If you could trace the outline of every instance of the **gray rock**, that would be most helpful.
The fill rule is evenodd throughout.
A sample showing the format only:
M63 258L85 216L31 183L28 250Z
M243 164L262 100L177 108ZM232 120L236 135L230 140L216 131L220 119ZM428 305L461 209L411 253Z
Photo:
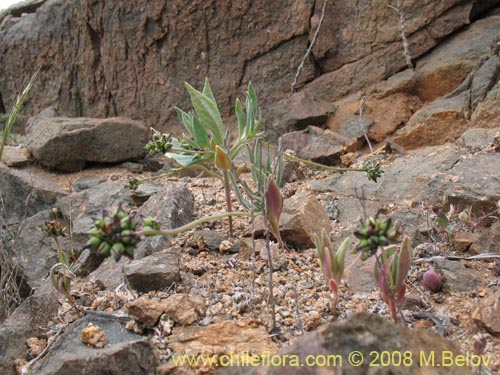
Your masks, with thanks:
M179 259L180 261L179 249L174 248L166 251L157 253L138 260L133 261L123 267L124 276L126 281L131 288L140 292L147 292L153 290L163 290L169 288L172 284L181 281Z
M464 146L473 150L483 149L492 143L495 136L500 130L495 128L491 129L477 128L466 130L457 141L457 144Z
M472 318L484 326L490 332L495 335L500 334L500 290L493 293L481 302L477 308L472 314Z
M362 143L358 141L358 138L349 137L345 137L339 134L335 133L328 129L324 130L315 126L311 126L304 130L287 133L282 136L283 150L293 150L299 158L311 160L327 165L332 165L340 163L340 156L345 153L358 149Z
M482 287L483 279L482 275L475 271L469 268L466 268L463 264L458 261L454 261L445 259L437 259L435 262L436 267L444 277L444 289L452 293L476 291Z
M474 217L480 217L492 213L497 209L497 203L500 199L500 189L499 185L500 177L500 153L477 153L459 162L445 175L441 175L437 181L441 187L436 193L442 192L442 196L444 196L447 203L466 208L471 207ZM490 225L494 219L486 217L483 221L483 225ZM453 181L453 183L445 183L448 181Z
M139 158L145 154L144 147L147 141L147 129L142 123L130 119L117 117L106 119L78 118L37 116L32 118L28 121L26 144L27 148L42 165L64 171L76 171L82 169L86 162L110 163Z
M280 219L280 233L283 241L288 244L298 249L305 249L314 247L314 235L321 232L323 228L329 231L331 224L330 219L324 208L319 202L314 194L308 191L305 191L297 193L284 201L283 212ZM264 227L260 218L255 225L255 231L258 236L264 233Z
M99 176L86 176L78 178L73 185L73 189L77 192L79 192L93 187L97 185L106 181L107 179L103 177Z
M441 364L442 352L449 351L455 355L459 355L460 351L448 340L429 330L416 330L396 325L376 315L358 314L347 320L343 320L319 327L316 331L305 335L289 347L281 349L277 354L296 358L301 363L307 363L307 356L315 356L315 358L329 357L330 363L326 373L339 375L378 374L386 374L395 373L405 375L429 374L440 375L445 375L450 373L463 375L470 374L469 368L456 366L445 367L426 365L421 360L421 352L427 358L434 355L435 363ZM232 374L322 374L325 366L294 366L288 361L288 365L280 366L242 367L224 367L217 372L225 375ZM411 360L404 366L395 366L395 362L389 362L387 367L382 367L378 361L374 353L401 353L402 357L408 352ZM353 360L355 351L359 353L357 359L365 359L359 362L359 366L353 366L347 360ZM380 365L376 367L370 367L370 363L376 362Z
M47 330L48 323L57 312L59 306L58 299L59 295L51 285L48 280L44 285L18 307L11 316L0 325L0 373L7 375L16 375L14 360L18 358L24 358L26 354L26 340L31 337L38 337L45 334Z
M71 324L57 340L49 353L33 367L31 374L38 375L63 375L102 374L106 373L113 374L127 374L138 375L153 374L158 362L153 352L153 348L149 338L137 335L127 330L126 331L118 321L99 317L87 316ZM90 323L99 327L107 333L105 337L106 343L104 348L98 349L85 345L81 339L81 332Z
M20 170L7 168L4 164L0 163L0 194L2 201L0 208L0 216L4 217L7 222L20 222L24 216L29 217L37 213L53 206L58 198L67 195L66 191L53 181L49 179L40 172L33 169L24 169Z
M207 248L213 251L218 251L222 241L226 240L227 236L223 233L207 229L202 230L198 230L193 233L193 238L197 243L199 248Z
M142 206L153 194L161 192L164 188L164 184L148 181L144 181L146 182L141 183L137 189L131 192L131 197L137 206Z
M31 162L29 154L22 148L20 147L9 146L5 146L3 150L2 157L1 161L5 163L8 167L16 168L20 168L26 166Z
M161 224L163 229L173 229L189 223L194 218L194 196L185 183L175 183L169 182L168 185L164 186L163 191L154 194L139 208L139 214L143 215L146 217L152 217ZM146 238L138 244L135 254L135 258L140 258L164 249L170 245L171 241L171 237L159 236Z
M498 80L498 76L500 72L500 57L495 55L491 57L483 63L479 69L474 73L471 85L471 104L474 109L480 101L484 99L491 88L496 84Z

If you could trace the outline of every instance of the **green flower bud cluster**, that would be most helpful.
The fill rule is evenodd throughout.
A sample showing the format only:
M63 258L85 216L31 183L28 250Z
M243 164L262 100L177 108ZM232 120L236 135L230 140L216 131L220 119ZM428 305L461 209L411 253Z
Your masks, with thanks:
M379 163L370 161L367 161L363 163L362 169L367 173L369 180L371 180L377 183L377 179L380 178L383 172Z
M353 233L359 240L356 250L363 252L362 260L365 260L376 253L379 248L398 242L400 234L397 223L393 223L390 218L385 221L371 217L364 223L362 223L361 229Z
M164 154L169 151L172 147L172 139L170 133L162 133L152 128L151 129L152 133L151 140L145 147L146 151L151 155L154 155L159 153Z
M117 262L123 256L133 259L134 250L140 239L136 232L139 226L139 222L136 211L129 214L120 206L111 212L104 210L101 217L96 220L93 226L88 233L91 237L86 244L86 248L89 248L100 256L113 256Z

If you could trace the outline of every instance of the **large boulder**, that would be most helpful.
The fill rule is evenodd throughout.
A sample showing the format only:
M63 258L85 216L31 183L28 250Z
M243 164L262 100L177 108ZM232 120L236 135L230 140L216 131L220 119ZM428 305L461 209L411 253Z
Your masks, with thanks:
M26 144L27 148L42 165L64 171L77 171L83 168L86 162L111 163L139 158L145 154L144 147L148 138L147 130L143 124L137 121L125 118L96 119L90 118L75 118L44 116L43 111L41 116L31 118L28 122Z

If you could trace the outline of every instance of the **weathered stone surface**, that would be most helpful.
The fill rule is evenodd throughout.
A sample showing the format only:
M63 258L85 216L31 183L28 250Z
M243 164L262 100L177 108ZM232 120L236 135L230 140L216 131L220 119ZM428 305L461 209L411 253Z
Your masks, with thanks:
M479 103L472 114L471 119L471 127L488 128L500 128L500 85L497 83L488 93L485 99Z
M496 253L500 254L500 222L494 222L491 227L485 228L480 228L474 232L480 237L470 246L469 252L474 254L487 253Z
M243 324L232 321L225 321L220 323L216 323L205 327L198 326L178 327L174 327L172 331L172 335L167 338L169 346L177 353L189 353L191 354L202 353L204 349L211 349L212 352L221 353L231 353L253 352L256 350L260 353L267 351L274 351L277 346L271 339L263 327L255 328L248 327Z
M457 141L457 143L465 147L475 150L484 148L491 144L493 140L497 133L500 133L500 129L490 129L478 128L470 129L463 133Z
M493 86L497 83L500 70L500 56L494 55L484 62L478 70L474 74L471 84L471 103L474 109L477 104L485 98L487 94Z
M0 163L0 190L3 204L0 207L0 215L7 219L7 222L19 222L24 217L25 213L29 217L37 213L53 206L58 197L67 195L66 191L53 181L49 179L40 172L33 169L28 168L20 170L8 168L2 163Z
M65 375L113 373L132 374L136 375L143 374L152 374L158 363L153 351L149 338L140 336L124 329L118 321L97 317L87 316L71 324L66 330L56 341L50 352L41 360L37 362L30 373L40 375L44 374ZM81 332L88 324L92 323L106 332L106 345L101 349L96 349L83 344L81 338Z
M141 292L147 292L153 290L162 290L170 287L172 284L181 281L178 250L172 249L168 251L159 252L141 259L133 261L123 267L124 276L126 281L131 288Z
M422 106L422 102L416 96L403 92L399 92L396 91L388 95L374 94L370 95L364 99L363 117L372 120L373 124L367 127L367 135L373 141L380 142L409 120L412 115ZM336 111L327 121L327 126L333 131L337 131L345 120L353 117L357 118L360 111L361 103L362 98L357 93L341 100L336 103L338 107ZM359 129L359 127L353 123L354 127Z
M469 109L470 96L469 92L465 92L452 98L439 99L423 107L414 114L405 126L394 134L393 139L396 143L407 149L413 149L427 145L431 146L453 141L462 134L468 124L467 116Z
M3 150L2 157L2 162L9 167L18 168L23 167L27 165L31 162L29 153L23 148L18 146L19 147L9 146L5 146Z
M227 236L223 233L206 229L202 230L198 230L193 234L193 238L196 243L197 247L201 250L209 249L210 250L215 251L219 250L219 248L222 242L227 239Z
M302 57L316 30L321 7L312 0L291 2L245 1L237 6L215 2L177 0L171 3L141 0L132 4L82 1L49 0L31 10L22 18L17 11L4 18L0 34L0 78L0 91L8 107L20 87L14 78L31 71L43 61L51 61L50 68L43 68L32 92L33 100L28 103L27 111L32 114L53 103L58 103L63 114L74 116L134 116L153 126L162 128L178 126L173 105L187 106L188 100L182 84L185 80L200 86L205 76L210 77L225 116L232 110L235 96L241 93L249 80L253 81L263 103L276 102L287 95ZM373 1L358 3L344 0L329 4L318 40L313 49L314 59L307 59L299 81L299 86L314 79L319 72L326 72L329 77L308 93L319 91L323 99L330 101L387 77L403 68L406 64L402 51L398 14L384 3ZM440 2L411 0L405 2L402 10L412 58L416 59L452 32L465 25L479 12L495 5L498 1L450 0Z
M350 138L335 133L328 129L324 130L315 126L311 126L304 130L284 134L282 140L284 149L294 151L299 158L312 160L327 165L333 165L339 163L341 154L355 150L360 147L361 143L357 138L350 137Z
M130 3L48 0L34 12L20 18L6 17L0 32L0 89L6 105L10 104L19 89L19 79L13 79L30 73L44 61L51 61L50 67L43 68L31 93L26 111L32 115L47 106L57 102L62 113L69 116L101 117L120 116L132 117L144 121L147 125L165 129L167 125L180 129L173 105L188 109L189 99L183 84L187 81L197 87L201 87L205 77L209 77L214 91L226 115L233 110L235 97L240 96L251 78L262 102L273 102L286 96L308 43L309 23L314 1L295 0L291 2L247 1L237 4L214 1L194 1L176 0L172 2L142 0ZM299 80L300 84L314 77L314 67L312 61L307 61Z
M85 176L77 179L73 184L73 189L78 192L91 188L97 185L106 181L107 180L105 177L99 176Z
M187 184L170 182L165 185L161 191L152 195L140 208L138 212L145 217L150 217L159 222L164 229L171 229L179 227L186 224L192 220L194 216L194 197ZM140 258L164 249L170 245L172 237L164 236L151 237L146 238L138 244L135 253L135 258Z
M183 326L187 326L196 322L205 315L206 310L204 298L200 296L190 296L183 294L175 294L168 297L165 301L165 313L177 323Z
M458 261L454 261L445 259L437 259L435 262L436 267L440 272L444 278L444 289L452 293L458 293L463 292L476 291L480 289L482 285L482 275L478 273L478 272L466 267Z
M329 116L335 112L336 108L336 104L326 100L316 99L313 94L309 93L298 92L289 97L271 105L267 112L267 129L271 136L277 137L287 132L305 129L309 126L322 126L327 120Z
M436 49L417 63L416 69L417 73L415 90L420 98L424 101L429 102L449 93L459 86L466 77L473 69L476 64L483 58L489 57L490 53L490 46L494 38L498 35L498 31L500 26L500 16L493 16L488 18L478 21L469 26L464 30L443 43Z
M56 313L59 307L58 298L59 296L48 280L44 285L18 307L11 316L0 325L0 373L7 375L12 375L16 374L14 362L16 358L24 358L26 354L26 340L31 337L36 337L44 334L47 329L48 323Z
M385 373L412 374L446 375L451 371L455 374L470 374L470 368L457 366L445 367L433 366L421 367L420 353L435 353L435 363L441 363L442 352L449 351L456 355L461 353L451 342L428 330L409 329L392 323L376 315L358 314L347 320L343 320L323 326L299 339L292 346L281 349L277 354L295 356L300 363L307 363L306 357L310 355L321 356L338 355L336 364L329 366L325 373L332 374L348 374L352 375L372 373L381 374ZM325 367L293 366L289 361L287 366L243 367L239 366L222 368L218 373L227 374L322 374ZM396 366L392 362L382 369L369 367L372 352L381 353L385 351L390 352L398 351L411 352L412 363L408 366ZM358 366L352 366L347 363L348 356L355 351L361 352L359 357L366 359ZM340 366L340 357L342 362Z
M147 129L142 123L130 119L117 117L106 119L80 118L39 116L31 118L28 122L26 142L27 148L36 159L44 166L64 171L76 171L82 169L86 162L110 163L128 160L141 157L145 154L144 146L147 142Z
M485 326L487 330L494 334L500 334L500 291L496 291L480 303L479 307L475 310L472 314L473 319L477 321L481 324Z

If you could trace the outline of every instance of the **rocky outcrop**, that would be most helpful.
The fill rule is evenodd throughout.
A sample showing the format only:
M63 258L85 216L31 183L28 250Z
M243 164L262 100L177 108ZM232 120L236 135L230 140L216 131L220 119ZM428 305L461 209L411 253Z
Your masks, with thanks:
M188 99L183 87L184 80L198 86L209 76L225 116L232 111L235 97L240 95L249 80L254 83L262 103L269 105L287 96L297 68L318 24L321 7L319 1L244 1L237 4L213 1L145 1L122 3L88 0L77 2L62 0L48 0L24 9L25 15L12 11L3 17L0 32L0 95L4 109L11 105L20 84L19 76L31 74L39 67L43 68L30 95L31 99L26 109L31 115L48 106L56 104L64 115L101 117L122 116L137 118L149 125L162 128L173 127L176 122L173 106L188 107ZM304 90L316 95L315 99L332 101L388 77L407 66L402 51L398 14L384 2L367 1L362 3L343 0L328 5L319 37L313 49L313 58L307 60L299 79L299 86L311 81ZM470 22L478 14L497 4L496 0L442 1L405 1L401 12L412 58L416 59L435 46L446 36ZM269 128L280 134L283 128L279 123L280 114L269 117Z

